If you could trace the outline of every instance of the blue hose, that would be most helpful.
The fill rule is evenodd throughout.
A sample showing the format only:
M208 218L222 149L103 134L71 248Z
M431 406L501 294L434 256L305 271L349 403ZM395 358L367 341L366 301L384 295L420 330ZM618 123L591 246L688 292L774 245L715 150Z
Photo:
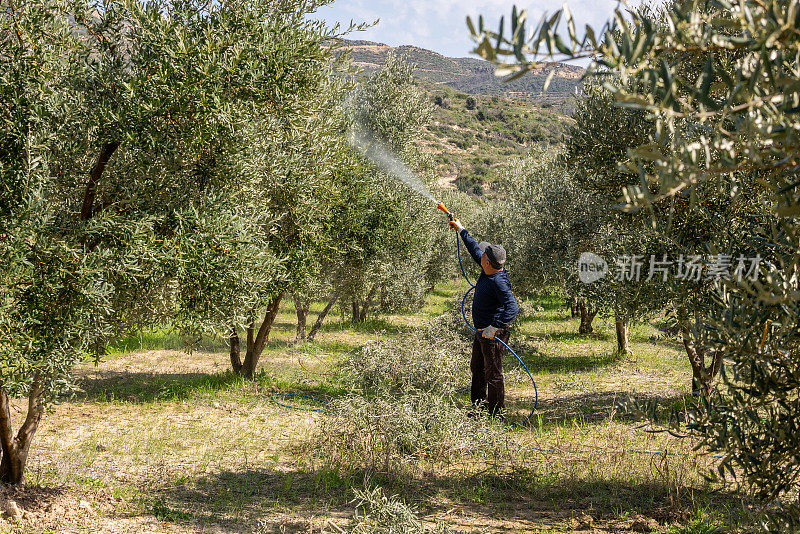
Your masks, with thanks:
M461 306L462 318L467 325L473 332L478 333L478 330L469 321L466 316L465 309L466 300L468 296L476 287L470 280L465 271L460 250L460 244L459 235L457 232L456 237L456 245L459 264L462 274L464 278L471 287L464 294ZM534 379L526 364L514 350L498 337L493 338L500 343L514 355L520 363L528 375L533 385L535 397L534 405L530 413L522 422L510 426L515 427L520 427L526 425L538 407L538 390Z
M310 411L324 413L329 413L329 410L317 408L311 408L293 405L284 404L278 400L278 397L296 397L308 399L323 404L327 404L327 402L315 397L307 395L295 393L277 393L272 396L272 400L278 405L286 408L305 411Z

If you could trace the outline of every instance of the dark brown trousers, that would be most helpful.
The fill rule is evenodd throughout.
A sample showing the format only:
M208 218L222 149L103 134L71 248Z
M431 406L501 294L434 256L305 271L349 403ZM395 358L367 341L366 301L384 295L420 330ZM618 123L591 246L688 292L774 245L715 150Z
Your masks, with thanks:
M472 356L470 367L472 373L471 400L473 404L485 402L489 413L493 415L504 409L504 377L502 369L502 357L506 347L494 339L484 339L480 333L476 333L473 343ZM508 344L510 333L506 328L497 330L495 337Z

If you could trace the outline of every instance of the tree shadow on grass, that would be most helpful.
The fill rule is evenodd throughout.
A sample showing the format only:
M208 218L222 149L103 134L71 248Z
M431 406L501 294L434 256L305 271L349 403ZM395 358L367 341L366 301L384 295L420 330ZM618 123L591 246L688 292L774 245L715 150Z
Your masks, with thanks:
M631 341L642 342L679 351L686 351L682 340L674 337L663 337L649 336L640 338L633 339Z
M5 505L10 500L16 502L22 510L33 513L44 510L61 496L67 492L67 488L47 486L42 486L27 483L18 485L0 485L0 501ZM32 478L30 471L31 467L29 465L27 477L28 479Z
M637 419L634 415L620 409L620 403L631 396L631 392L615 391L599 391L601 392L560 394L556 396L539 397L536 409L530 420L530 425L545 428L556 426L571 426L577 423L581 425L590 424L599 424L607 420L613 415L616 420L633 421ZM635 399L639 401L655 401L660 407L680 409L694 401L691 395L683 395L635 394ZM531 413L533 398L519 398L506 394L506 405L511 423L521 421ZM659 423L666 423L669 412L665 411Z
M427 293L426 294L447 299L453 298L455 292L451 290L450 291L437 287Z
M590 517L596 529L591 532L643 531L633 527L634 522L647 520L656 525L685 520L700 508L727 511L739 501L735 496L696 488L685 492L684 496L670 505L671 489L666 482L657 481L636 483L612 479L604 480L591 477L566 477L560 480L543 476L533 471L522 471L513 476L491 473L439 478L433 483L437 495L456 502L477 514L503 518L514 523L515 528L531 530L544 526L571 526L580 530L592 530L589 526L578 527L575 519ZM422 505L427 513L443 513L448 505ZM473 524L469 521L453 525L457 527Z
M337 340L324 339L322 340L315 340L312 342L304 342L293 345L292 350L298 354L302 354L347 353L358 349L363 345L359 344L349 343Z
M396 334L407 333L417 328L409 325L401 325L390 322L383 318L373 318L363 322L353 322L349 320L341 320L326 322L320 327L320 332L339 332L345 330L350 330L362 333L367 333L371 334L383 332L390 334Z
M569 371L590 371L615 364L620 361L619 357L614 353L601 354L557 356L543 353L535 348L523 346L517 352L532 373L542 373L546 372L553 373ZM504 369L512 369L515 365L519 365L518 360L507 350L504 359Z
M140 404L186 400L204 395L213 396L222 391L246 390L247 395L260 395L270 397L279 390L290 390L295 393L328 396L341 394L340 389L327 383L311 384L305 383L301 384L285 383L281 379L277 381L264 373L259 373L251 380L240 377L229 371L214 374L194 373L182 373L166 374L160 373L104 371L100 375L83 377L78 383L82 390L77 396L78 400L98 402L118 402Z
M151 350L186 350L190 345L196 350L214 352L227 349L226 342L223 338L206 335L201 336L197 339L191 340L182 336L168 325L166 325L148 330L133 332L126 336L121 337L108 344L107 348L110 353L118 353L139 352Z
M171 515L182 522L192 522L207 526L214 526L228 532L310 532L309 525L315 516L337 509L345 511L352 495L349 489L356 483L354 476L343 476L333 469L322 468L315 471L303 469L289 470L281 468L255 468L241 471L226 470L209 474L193 480L184 479L179 483L164 489L152 492L152 505L147 509L152 513L161 510L173 511ZM296 516L310 518L304 520Z
M581 334L577 332L547 332L549 333L535 334L532 337L544 340L554 341L569 344L589 343L599 341L605 341L611 338L609 336L606 332L596 332L589 334Z
M179 482L152 492L151 513L173 511L171 516L182 522L189 521L234 532L252 532L257 525L260 532L308 532L322 527L325 522L321 517L338 517L337 523L343 527L354 510L352 487L381 485L386 496L396 494L418 510L425 520L443 516L452 526L475 528L477 521L494 532L503 521L512 524L515 530L532 531L536 528L565 525L573 518L589 516L601 525L605 523L610 531L630 531L636 515L658 524L683 520L700 508L724 511L735 506L736 498L732 495L693 488L676 501L667 483L658 481L635 483L615 479L603 480L589 475L558 478L542 476L533 469L501 473L496 472L428 474L421 478L414 476L392 477L359 469L344 473L330 467L285 469L276 467L247 469L239 471L226 470Z
M115 402L148 403L152 402L184 400L202 392L214 392L242 385L244 380L230 372L212 374L198 373L164 373L103 371L98 375L86 377L79 381L82 392L77 395L79 400L102 402Z

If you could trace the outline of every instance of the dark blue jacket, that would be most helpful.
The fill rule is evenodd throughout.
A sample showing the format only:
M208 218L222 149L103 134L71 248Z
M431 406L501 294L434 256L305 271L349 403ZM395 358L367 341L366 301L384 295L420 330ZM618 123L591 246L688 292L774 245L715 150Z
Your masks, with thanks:
M476 283L473 300L472 313L473 324L476 328L481 329L491 325L498 328L506 327L516 316L519 310L518 305L512 292L510 280L507 271L503 270L493 275L488 275L482 271ZM468 251L475 261L479 265L483 253L480 249L477 242L466 230L461 230L461 237Z

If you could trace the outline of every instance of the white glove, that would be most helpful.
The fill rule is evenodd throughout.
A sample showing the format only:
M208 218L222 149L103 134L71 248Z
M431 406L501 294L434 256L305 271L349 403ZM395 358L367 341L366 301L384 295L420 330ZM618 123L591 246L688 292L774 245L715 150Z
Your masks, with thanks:
M481 330L482 337L483 337L487 339L494 339L495 335L496 331L497 333L498 328L495 327L490 325Z
M454 219L449 222L451 229L452 228L456 230L460 233L463 229L464 231L464 226L462 225L458 219Z

